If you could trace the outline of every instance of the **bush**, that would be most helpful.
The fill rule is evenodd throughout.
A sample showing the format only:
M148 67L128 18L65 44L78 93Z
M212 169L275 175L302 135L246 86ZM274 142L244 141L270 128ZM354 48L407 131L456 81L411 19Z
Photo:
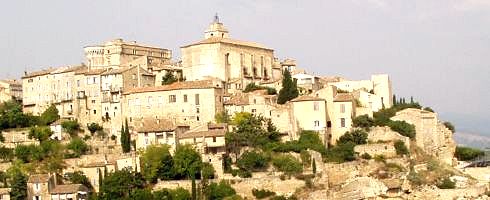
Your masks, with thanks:
M78 122L77 121L73 121L69 120L71 121L65 121L61 123L61 125L64 131L68 133L71 137L76 137L78 133L80 130L80 126Z
M455 187L455 182L451 181L449 178L444 178L438 185L437 183L437 187L441 189L454 189Z
M250 178L252 177L252 173L250 171L242 169L241 169L237 171L237 175L242 178Z
M303 164L303 166L307 167L311 166L311 156L309 152L305 150L302 150L300 153L300 157Z
M70 141L71 142L67 145L67 149L71 150L73 152L74 156L75 157L79 157L84 154L89 150L89 146L81 139L77 138L75 138Z
M251 92L257 90L267 90L267 94L269 95L273 95L277 94L277 92L275 88L274 88L263 86L256 85L255 83L249 83L246 87L244 91L242 92L246 93Z
M103 127L96 123L92 123L88 125L87 128L91 134L93 136L95 133L103 130Z
M366 114L367 115L361 115L353 119L353 125L354 127L367 128L374 126L374 120L371 118Z
M206 193L208 198L206 199L213 200L223 199L226 197L232 196L236 194L236 192L231 186L231 185L223 180L218 184L216 183L211 183L207 189Z
M252 193L257 199L263 199L268 197L273 196L276 194L275 192L263 189L254 189L253 188Z
M52 104L52 105L47 108L41 115L40 118L40 122L41 120L42 125L48 125L54 122L60 118L59 113L55 105Z
M395 150L396 148L396 153L399 155L408 155L409 153L409 151L404 142L400 140L397 140L394 144Z
M207 162L203 162L205 163L202 163L201 176L204 179L213 179L215 176L215 171L214 166Z
M161 200L159 199L165 200L163 199L174 200L187 200L191 199L191 195L189 191L181 187L178 187L178 188L171 190L173 189L165 189L167 188L157 191L156 190L153 194L155 200Z
M455 157L459 160L466 161L472 160L480 156L484 156L484 152L478 149L466 147L457 146L456 149L455 153Z
M399 133L404 136L411 138L414 138L416 133L415 130L415 126L404 121L391 121L387 124L390 128L390 129Z
M361 155L361 158L368 160L372 159L372 156L367 153L365 153Z
M447 121L443 123L447 129L448 128L452 133L455 133L455 129L456 130L454 125L450 122Z
M360 144L366 144L368 135L365 130L359 129L358 129L348 132L341 136L337 142L339 144L343 144L351 142L357 145Z
M338 144L327 151L327 152L324 157L325 161L328 162L335 162L340 163L348 161L352 161L355 160L355 156L354 148L355 144L351 142L349 142L342 144Z
M375 154L374 159L376 162L381 162L386 163L386 157L383 155L376 155Z
M32 127L30 130L28 135L29 139L36 139L41 143L49 139L49 138L53 133L49 127L45 126L42 126L38 127Z
M275 156L272 161L273 164L275 168L282 172L283 172L288 175L297 174L297 173L301 173L303 170L301 162L296 159L290 155L278 155L280 156Z
M265 169L268 165L268 160L265 155L262 154L264 153L250 152L246 152L242 154L237 162L237 165L240 169L248 171L260 171Z

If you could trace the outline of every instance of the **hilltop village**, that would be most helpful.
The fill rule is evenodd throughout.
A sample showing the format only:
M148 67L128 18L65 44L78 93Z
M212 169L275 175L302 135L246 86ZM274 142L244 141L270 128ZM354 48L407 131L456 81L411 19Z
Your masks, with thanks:
M0 183L0 199L67 199L274 199L487 199L490 177L490 169L466 163L482 154L477 150L457 147L452 137L455 129L451 123L442 121L432 109L421 105L410 97L395 97L390 76L383 74L371 75L367 80L349 80L343 77L314 75L301 68L294 59L277 59L273 49L257 43L232 39L229 32L216 16L205 31L203 40L180 47L182 58L174 59L171 50L118 39L84 47L85 60L83 64L46 68L42 70L25 72L20 80L0 80L0 128L2 132L0 154Z

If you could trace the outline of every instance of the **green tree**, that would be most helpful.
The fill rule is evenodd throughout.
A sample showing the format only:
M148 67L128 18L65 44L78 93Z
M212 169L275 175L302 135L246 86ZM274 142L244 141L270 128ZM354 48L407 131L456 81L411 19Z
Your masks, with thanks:
M168 145L152 145L148 146L141 156L141 167L142 173L146 180L153 183L157 181L157 177L164 180L169 180L173 178L173 159L170 153Z
M73 138L67 146L67 149L71 150L73 152L73 156L75 157L79 157L82 155L86 154L86 153L89 149L89 147L82 139L78 138Z
M447 121L443 123L447 129L448 128L452 133L455 133L456 130L455 127L451 122Z
M78 133L80 130L80 126L78 122L76 121L68 120L70 121L63 121L61 124L62 127L64 131L68 133L71 137L76 137Z
M27 177L22 172L18 171L17 171L13 177L11 185L10 198L10 199L15 200L23 200L27 199Z
M353 119L353 125L354 127L367 128L371 127L375 125L374 120L371 118L366 114L367 115L362 115L358 116Z
M164 189L156 191L153 193L154 199L163 200L189 200L191 199L191 195L188 190L185 189L181 187L178 187L178 188L171 190L173 189Z
M344 144L350 142L351 142L357 145L360 144L366 144L368 135L365 130L359 129L355 129L355 130L348 132L347 132L338 139L337 143L340 144Z
M110 199L120 199L129 198L133 191L137 189L142 189L145 187L145 183L144 179L141 174L132 172L126 169L123 169L110 174L103 179L102 185L99 192L99 199L109 200Z
M32 127L30 130L28 135L29 139L33 139L33 138L37 140L41 143L49 139L49 138L53 133L49 127L45 126L41 126L37 127Z
M484 152L478 149L467 147L457 146L456 149L455 153L455 157L459 160L464 161L468 161L473 160L478 157L484 155Z
M176 78L172 72L167 72L162 78L162 85L168 85L178 81L180 80Z
M224 111L216 113L215 117L215 121L218 123L229 123L230 121L230 117L225 109Z
M12 149L5 147L1 146L3 147L0 147L0 159L4 161L10 161L14 158L14 154L13 149Z
M279 104L283 104L290 100L294 99L295 98L299 95L299 90L298 92L296 81L293 81L293 80L289 71L285 69L283 73L282 88L279 92L277 102Z
M414 138L416 133L415 128L415 126L404 121L391 121L387 124L390 128L390 129L399 133L404 136L411 138Z
M399 155L405 155L409 154L409 151L404 142L400 140L397 140L394 144L395 150L396 148L396 153Z
M313 174L316 174L316 169L317 171L316 166L316 162L314 158L312 161L312 168Z
M300 161L299 161L290 155L279 155L273 157L272 162L273 166L280 171L286 173L284 174L290 175L299 173L303 171L303 167Z
M262 153L260 153L253 151L248 151L243 153L237 161L237 165L240 169L251 172L254 171L261 171L265 170L268 166L268 160L266 156Z
M34 145L21 145L23 144L16 146L15 150L14 148L14 153L17 158L18 159L25 163L30 162L31 158L32 151L32 147L34 147Z
M48 125L54 122L60 118L58 110L54 104L53 104L50 106L41 114L40 119L42 124L44 125Z
M209 162L205 162L203 163L202 164L201 175L201 179L207 179L205 180L212 179L215 177L215 170L212 164L208 163Z
M181 145L176 148L176 150L174 156L174 169L176 173L176 176L184 178L188 178L195 177L201 171L202 163L201 155L191 146L189 145Z
M135 189L130 195L129 199L140 200L153 200L154 198L153 193L152 195L151 189L147 188L145 189L141 189L137 188L139 189Z
M99 124L92 122L94 123L90 123L87 127L87 129L88 129L92 136L98 131L99 131L103 130L102 126L99 125Z
M328 162L334 162L341 163L347 161L351 161L355 159L354 147L356 144L352 142L348 142L346 143L341 143L329 149L328 150L325 155L325 160Z
M121 145L124 153L127 153L131 151L131 141L128 124L127 118L125 121L125 125L121 127L121 136L120 141L121 139Z
M91 190L92 191L93 191L93 187L88 178L83 174L84 173L80 171L76 171L72 173L67 173L68 180L72 183L75 184L81 184L85 186Z
M226 198L224 197L229 197L234 195L237 193L236 192L231 185L227 182L223 180L218 183L211 183L208 188L206 192L208 200L220 200Z

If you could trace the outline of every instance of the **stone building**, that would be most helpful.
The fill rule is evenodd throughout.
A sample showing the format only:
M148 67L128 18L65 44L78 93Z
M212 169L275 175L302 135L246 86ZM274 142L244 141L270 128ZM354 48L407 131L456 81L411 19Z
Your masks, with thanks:
M36 174L29 176L27 183L27 199L32 200L30 199L35 200L50 199L50 193L53 188L56 184L54 179L52 175L46 174Z
M291 122L295 128L293 128L292 134L294 139L298 139L300 137L296 133L300 130L310 130L318 132L321 139L325 142L325 136L327 125L327 119L326 104L326 100L318 97L306 96L300 96L290 101L291 105L291 109L293 118Z
M54 187L50 194L51 198L49 199L54 200L87 200L88 198L89 189L85 186L81 184L68 184L64 185L58 185Z
M22 84L20 81L16 80L0 80L0 103L14 99L15 100L22 100Z
M11 188L0 188L0 200L10 200L10 194Z
M216 15L214 20L209 26L204 35L205 39L198 42L181 47L183 72L185 79L190 81L206 79L210 77L216 78L228 82L234 80L238 80L234 85L238 88L244 89L246 85L252 82L257 82L265 80L275 80L282 77L276 77L278 73L274 71L281 71L280 67L274 64L275 61L273 49L264 46L253 42L246 42L229 38L229 32L219 20Z
M203 80L201 81L193 81L179 82L168 85L131 89L123 94L123 114L128 120L131 125L135 120L146 118L161 119L172 119L177 124L188 125L191 129L198 126L214 121L215 115L223 110L223 85L221 81L215 80Z
M134 130L137 134L136 141L136 149L145 149L151 145L165 144L170 146L172 151L174 150L177 145L178 140L177 136L188 130L190 126L178 126L170 119L161 119L147 118L142 120L138 120L134 122Z
M416 145L426 152L428 154L433 156L442 162L453 166L453 160L456 147L456 144L453 138L453 134L442 122L438 120L438 117L436 113L418 109L409 108L401 111L397 112L395 116L391 118L393 120L404 121L415 126L416 132L415 137Z
M167 49L145 45L139 44L134 41L128 42L121 39L116 39L100 45L93 45L84 47L84 51L86 59L86 64L90 69L103 68L118 68L122 66L128 66L128 63L143 57L151 63L166 63L170 62L171 56L171 51Z

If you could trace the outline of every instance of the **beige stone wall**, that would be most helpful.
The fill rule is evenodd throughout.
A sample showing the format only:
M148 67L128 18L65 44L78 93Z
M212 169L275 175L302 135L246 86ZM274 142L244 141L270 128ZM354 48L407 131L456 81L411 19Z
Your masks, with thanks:
M394 120L405 121L408 123L415 125L416 131L416 145L422 149L427 153L434 156L442 162L451 165L453 164L454 152L455 152L456 144L452 137L453 133L442 124L438 119L436 113L434 113L418 109L409 108L401 111L397 112L395 116L390 119Z
M355 114L355 111L354 102L349 101L347 102L333 102L333 106L331 108L332 114L330 117L332 125L332 129L330 143L334 145L335 145L338 139L348 131L352 128L352 118Z
M148 132L150 133L137 133L136 144L136 149L146 149L148 146L152 145L165 144L169 145L172 149L174 149L176 145L176 136L175 132L161 132L157 133L153 132Z
M396 155L396 150L392 143L377 143L373 144L369 144L357 145L354 148L354 153L355 151L358 155L362 155L366 153L372 156L381 155L385 156L387 158L395 157Z
M315 131L319 133L322 140L324 140L325 136L325 131L327 126L326 123L326 104L324 100L315 100L313 101L295 101L291 102L292 106L293 119L292 123L298 127L294 130L311 130ZM295 139L299 139L299 135L296 135Z
M396 142L394 141L400 140L404 142L406 147L410 149L410 138L401 135L397 132L391 130L391 128L387 127L380 127L376 126L378 127L372 127L368 133L368 141L373 143L381 141L391 141Z
M223 109L222 102L222 89L210 88L204 88L200 89L188 89L172 90L149 92L129 94L125 95L123 101L123 115L128 118L130 122L134 119L148 118L171 119L178 123L189 124L191 128L214 121L215 114ZM175 95L176 102L170 102L170 95ZM187 102L183 101L185 100L185 96L187 96Z
M27 199L34 199L35 196L39 196L41 200L42 199L50 199L50 192L54 186L55 185L54 182L53 178L50 178L49 182L35 183L27 183Z

